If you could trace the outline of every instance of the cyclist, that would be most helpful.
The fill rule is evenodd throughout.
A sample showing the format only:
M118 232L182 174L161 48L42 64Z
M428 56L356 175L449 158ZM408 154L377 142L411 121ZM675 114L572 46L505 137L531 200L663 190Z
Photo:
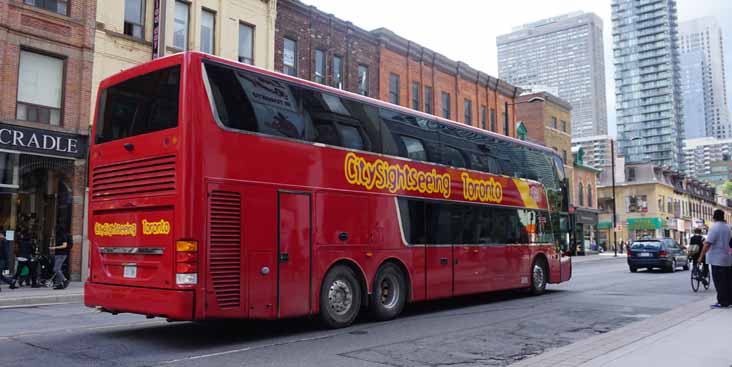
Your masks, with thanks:
M692 261L692 265L696 267L700 257L701 250L703 246L704 238L701 234L701 229L697 227L694 231L694 235L690 238L689 242L688 253ZM702 278L701 280L704 286L708 286L708 278L709 271L708 264L702 262Z

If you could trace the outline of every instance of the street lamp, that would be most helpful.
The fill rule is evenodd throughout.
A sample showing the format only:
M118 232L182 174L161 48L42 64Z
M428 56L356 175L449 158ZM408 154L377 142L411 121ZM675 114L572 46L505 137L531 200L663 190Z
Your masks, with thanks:
M617 244L617 232L616 201L616 193L615 188L616 184L615 179L615 161L614 144L614 140L610 139L611 147L611 166L612 188L612 230L614 233L613 237L614 249L614 257L618 257Z

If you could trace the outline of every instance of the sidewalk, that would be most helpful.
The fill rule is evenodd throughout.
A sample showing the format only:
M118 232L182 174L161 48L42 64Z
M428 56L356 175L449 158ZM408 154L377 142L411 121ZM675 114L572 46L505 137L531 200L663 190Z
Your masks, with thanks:
M0 292L0 308L10 306L56 303L79 302L83 300L83 282L71 282L67 288L63 290L55 290L51 288L43 287L39 288L21 287L13 290L9 289L7 285L2 284L2 292Z
M634 323L619 329L546 352L538 356L515 363L513 367L545 366L564 367L576 366L589 367L601 367L640 366L661 365L667 367L683 366L728 367L732 366L732 352L730 352L730 335L732 335L732 309L712 310L708 306L716 301L715 297L709 297L702 301L686 305L649 319Z

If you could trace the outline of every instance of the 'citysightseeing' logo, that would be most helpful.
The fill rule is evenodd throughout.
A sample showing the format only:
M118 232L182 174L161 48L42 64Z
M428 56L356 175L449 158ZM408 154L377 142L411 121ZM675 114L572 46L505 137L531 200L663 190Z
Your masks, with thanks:
M143 235L166 235L170 233L171 227L170 222L162 219L156 222L151 222L144 219L142 221Z
M378 159L373 162L369 162L364 158L350 152L345 157L344 167L346 180L349 184L362 186L368 190L376 189L381 190L387 190L392 193L400 191L414 191L427 194L438 193L445 198L449 198L451 193L451 178L449 173L440 174L434 169L428 172L418 170L406 164L400 165L394 164Z
M94 227L94 231L95 235L102 237L123 236L136 236L137 232L137 223L95 223Z
M503 199L503 188L501 184L493 178L487 180L475 179L471 178L468 173L462 173L461 175L463 186L463 194L466 200L475 201L495 203L501 203Z

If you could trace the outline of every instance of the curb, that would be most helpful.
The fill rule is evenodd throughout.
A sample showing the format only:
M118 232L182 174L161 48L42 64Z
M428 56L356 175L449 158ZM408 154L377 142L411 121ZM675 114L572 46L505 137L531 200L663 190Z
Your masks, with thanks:
M715 297L711 296L703 300L688 304L648 319L634 323L618 329L564 346L518 362L510 365L512 367L531 367L546 366L577 367L603 356L631 345L639 341L653 336L698 316L710 310L708 306Z
M573 265L591 262L604 261L616 260L623 259L627 259L627 256L624 254L618 254L617 258L616 256L601 255L592 255L588 257L586 256L576 256L572 257Z
M10 298L0 298L0 307L32 305L39 304L83 302L83 292L76 292L70 294L48 295L29 296Z

